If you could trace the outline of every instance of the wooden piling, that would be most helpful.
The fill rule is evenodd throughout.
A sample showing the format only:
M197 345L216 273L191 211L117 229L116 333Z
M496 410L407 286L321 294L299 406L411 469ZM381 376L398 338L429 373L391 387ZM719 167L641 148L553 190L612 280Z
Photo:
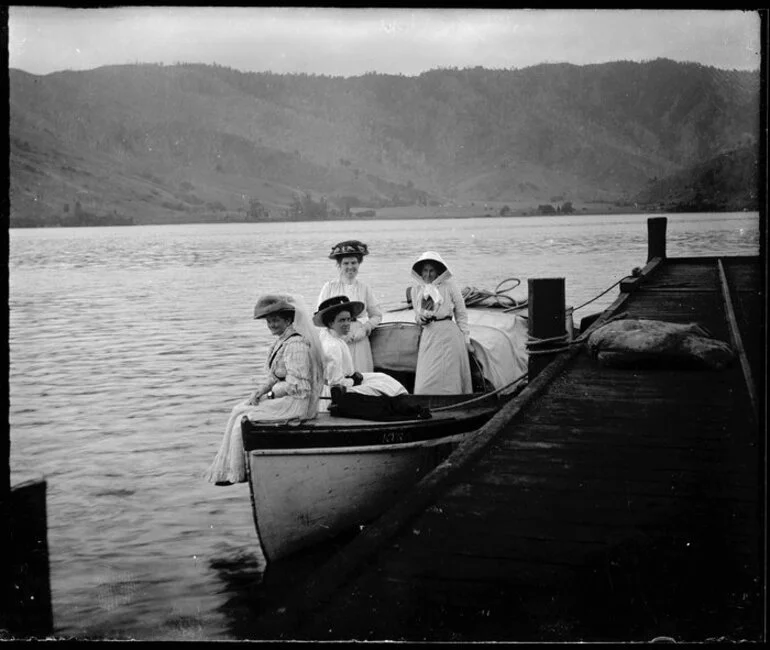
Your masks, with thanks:
M528 373L530 382L552 360L554 355L543 352L563 347L566 342L565 282L565 278L528 279L529 328L529 352Z
M3 560L0 564L0 634L20 639L34 637L45 637L53 633L53 619L51 599L49 559L47 537L46 482L41 480L28 482L11 488L10 473L10 431L6 429L0 440L0 454L2 458L0 473L0 546L3 550Z
M648 236L648 252L647 263L656 258L666 259L666 241L667 217L654 217L647 220Z
M11 489L8 537L11 543L7 546L10 561L4 577L7 581L4 586L7 599L4 624L7 631L16 638L45 637L53 633L53 619L51 597L49 560L47 534L46 480L26 482Z

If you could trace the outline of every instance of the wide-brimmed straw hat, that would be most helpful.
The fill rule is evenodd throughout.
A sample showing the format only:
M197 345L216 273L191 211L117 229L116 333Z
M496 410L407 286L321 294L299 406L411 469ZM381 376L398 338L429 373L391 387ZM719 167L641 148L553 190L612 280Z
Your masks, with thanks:
M350 301L348 297L344 295L339 295L327 299L320 303L318 309L313 316L313 323L319 327L325 327L323 320L325 316L331 314L334 318L338 312L347 311L351 312L351 318L355 318L364 310L365 306L363 302L357 301Z
M439 266L438 273L440 275L448 269L446 264L438 253L434 251L426 251L416 260L411 269L419 276L421 273L423 264L429 261Z
M368 248L366 244L357 240L348 240L338 243L333 246L329 255L329 259L336 259L342 257L357 255L365 256L369 254Z
M281 294L266 294L259 298L254 308L254 319L264 318L273 313L281 311L295 311L295 305L291 304L289 296Z

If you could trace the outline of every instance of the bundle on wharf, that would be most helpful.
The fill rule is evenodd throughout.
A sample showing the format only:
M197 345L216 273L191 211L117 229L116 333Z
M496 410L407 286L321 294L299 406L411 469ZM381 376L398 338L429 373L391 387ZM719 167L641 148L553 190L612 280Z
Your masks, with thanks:
M529 385L420 481L408 495L381 516L256 623L259 638L309 640L504 641L764 641L764 531L764 270L758 257L666 258L665 218L648 221L649 260L641 272L621 282L618 298L576 340L542 364L543 355L531 355ZM586 350L586 336L617 316L680 323L695 322L734 351L734 361L722 370L670 366L630 368L604 366ZM530 281L530 312L543 301L533 297Z

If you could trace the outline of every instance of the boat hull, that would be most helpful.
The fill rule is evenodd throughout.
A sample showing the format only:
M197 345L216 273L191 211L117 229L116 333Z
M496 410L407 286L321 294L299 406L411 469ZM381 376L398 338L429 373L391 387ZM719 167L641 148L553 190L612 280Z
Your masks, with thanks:
M249 483L251 489L254 518L263 553L268 561L277 560L316 543L332 538L346 531L364 526L401 497L448 454L457 436L408 445L382 445L370 448L346 447L335 449L261 450L248 452Z

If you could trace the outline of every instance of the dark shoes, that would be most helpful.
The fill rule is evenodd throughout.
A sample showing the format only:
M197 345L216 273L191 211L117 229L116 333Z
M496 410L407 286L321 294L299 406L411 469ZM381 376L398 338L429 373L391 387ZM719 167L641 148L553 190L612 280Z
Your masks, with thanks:
M341 385L335 385L330 387L331 400L332 404L337 404L340 402L341 398L346 392L346 387Z

